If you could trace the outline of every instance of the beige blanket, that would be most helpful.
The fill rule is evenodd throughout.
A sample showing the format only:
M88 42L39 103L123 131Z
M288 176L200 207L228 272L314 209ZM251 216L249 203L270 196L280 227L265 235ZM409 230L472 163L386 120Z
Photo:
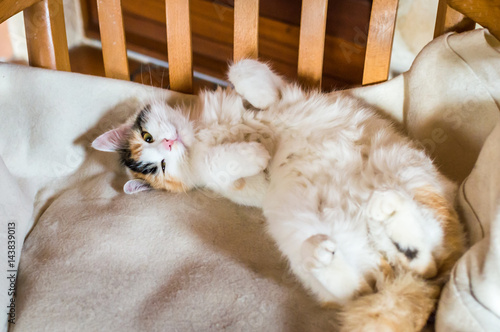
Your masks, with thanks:
M3 64L0 68L0 156L4 163L0 162L0 248L7 248L8 223L15 223L16 247L14 271L20 261L12 331L336 331L336 311L320 308L288 271L286 264L265 231L265 223L259 210L241 207L206 192L180 194L146 192L133 196L124 195L121 188L125 180L115 155L91 150L88 145L97 135L122 122L141 100L153 94L163 94L173 103L192 97L121 81ZM405 124L409 133L420 140L448 175L461 183L471 173L461 188L459 200L462 214L473 246L456 267L440 303L436 327L443 331L500 330L499 280L500 186L500 126L500 56L498 42L480 29L472 33L445 36L432 42L418 58L411 71L384 84L358 89L353 92ZM0 304L10 312L9 279L0 282ZM30 228L29 234L20 253L24 237Z

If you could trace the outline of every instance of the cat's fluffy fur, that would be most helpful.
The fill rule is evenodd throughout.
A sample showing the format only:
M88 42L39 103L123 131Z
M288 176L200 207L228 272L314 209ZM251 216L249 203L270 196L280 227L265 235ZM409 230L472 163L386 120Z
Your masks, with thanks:
M325 305L344 305L344 328L348 331L408 331L421 329L433 308L441 286L463 249L462 231L452 205L455 187L437 171L429 157L395 129L390 121L376 114L374 110L342 92L327 94L304 90L274 74L265 64L251 60L244 60L231 66L228 76L236 92L228 89L202 93L199 104L190 111L193 115L191 123L181 111L162 104L152 104L129 123L96 139L93 144L97 149L121 151L123 161L140 180L130 180L125 187L127 192L139 191L149 186L176 191L205 186L241 204L261 206L268 222L268 230L301 282ZM140 133L146 130L164 144L146 143ZM244 109L246 102L262 111ZM165 174L161 171L162 160L166 160Z

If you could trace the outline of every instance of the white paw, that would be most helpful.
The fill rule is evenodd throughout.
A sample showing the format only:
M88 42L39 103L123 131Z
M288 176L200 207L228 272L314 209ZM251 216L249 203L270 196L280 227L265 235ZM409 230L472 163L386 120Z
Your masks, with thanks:
M325 301L339 303L345 303L364 287L366 283L362 274L363 272L350 265L339 250L338 246L331 238L324 234L318 234L308 238L303 244L301 249L303 268L306 273L305 276L306 283L312 286L320 300ZM321 288L315 287L316 282L320 284Z
M410 269L425 278L431 278L437 275L438 269L436 261L431 253L420 251L420 258L416 259L409 263Z
M282 84L282 79L277 75L273 73L267 65L258 61L249 59L244 59L232 65L229 69L228 77L230 82L234 85L235 91L255 107L261 109L265 109L277 102L280 97L280 89Z
M433 223L435 220L429 218L422 213L415 204L407 204L406 208L398 212L394 217L390 218L387 224L387 231L396 250L398 259L410 269L423 277L430 278L436 275L437 271L437 265L432 253L438 247L440 240L436 241L440 233L439 225Z
M326 235L322 234L318 234L310 237L303 243L302 253L306 268L306 269L310 270L324 268L331 264L334 258L336 247L335 243Z
M241 177L246 177L255 175L267 168L269 161L271 157L269 153L265 147L261 144L257 142L251 142L247 143L243 143L241 144L239 165L240 164L242 168Z
M313 260L318 264L315 264L319 267L324 267L330 264L331 264L332 261L334 257L336 246L331 240L327 239L325 240L320 242L314 250L313 256Z
M383 221L388 219L400 210L405 200L400 194L395 191L375 191L369 201L367 209L368 215L372 218L377 221Z

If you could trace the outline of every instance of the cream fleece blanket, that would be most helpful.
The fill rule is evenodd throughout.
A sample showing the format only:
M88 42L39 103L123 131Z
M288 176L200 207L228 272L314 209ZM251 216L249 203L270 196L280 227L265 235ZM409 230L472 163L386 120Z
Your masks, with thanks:
M337 330L336 311L319 307L287 270L286 264L265 232L265 223L259 210L241 207L202 191L180 194L147 192L132 196L121 193L125 178L114 155L91 150L90 143L98 134L123 122L141 100L153 94L163 94L173 103L194 98L127 82L4 64L0 66L0 158L0 235L0 248L7 248L9 224L14 222L16 241L15 268L19 262L13 331L314 331ZM460 35L448 35L434 41L420 54L410 72L387 83L351 91L406 125L409 133L420 140L448 175L463 183L459 197L462 214L473 246L459 262L439 304L436 328L443 331L500 330L499 249L500 223L500 124L500 44L484 31L480 30ZM3 277L0 283L0 300L5 312L10 311L9 280ZM2 267L8 271L7 249L3 249ZM24 236L30 231L20 255Z

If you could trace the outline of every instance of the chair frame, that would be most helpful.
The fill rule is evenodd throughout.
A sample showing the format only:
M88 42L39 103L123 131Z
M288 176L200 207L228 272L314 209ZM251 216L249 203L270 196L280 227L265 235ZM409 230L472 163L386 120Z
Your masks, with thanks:
M27 39L29 63L33 66L65 71L71 71L64 20L63 0L2 0L0 4L0 23L23 10ZM189 0L165 0L170 89L179 92L192 93L193 80L192 47L189 13ZM298 78L304 85L312 87L321 87L325 35L328 0L303 0L300 29L298 68ZM373 0L367 43L363 76L363 85L386 81L388 77L398 0ZM130 80L121 5L121 0L97 0L105 74L107 77L126 80ZM259 0L234 0L234 47L233 60L237 61L244 58L258 58ZM448 6L445 0L439 0L435 32L435 37L464 22L464 15ZM484 24L492 21L476 14L474 18L489 28L496 36L500 36L500 24ZM470 2L469 7L477 3L486 6L489 0L447 0L456 8L460 10L460 2ZM467 29L473 28L472 21L467 21ZM497 4L500 0L492 0Z

